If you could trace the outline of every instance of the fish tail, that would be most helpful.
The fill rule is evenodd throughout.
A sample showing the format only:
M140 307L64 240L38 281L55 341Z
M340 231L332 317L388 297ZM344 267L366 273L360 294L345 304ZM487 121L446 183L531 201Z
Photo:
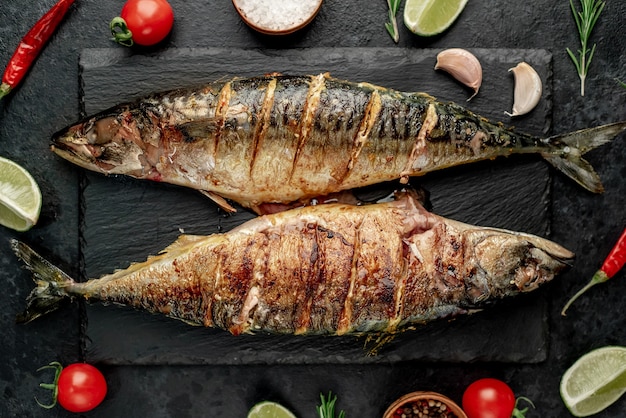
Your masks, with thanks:
M560 144L559 150L555 153L546 152L541 155L557 169L590 191L596 193L602 193L604 190L600 178L589 163L581 157L582 155L593 149L612 141L619 134L626 130L626 121L614 123L581 130L548 138L548 141L553 144Z
M27 245L17 240L11 239L11 246L17 257L23 261L27 269L31 271L33 278L37 286L30 294L27 299L27 306L24 312L17 315L16 319L17 323L27 323L35 319L59 308L61 304L61 302L70 298L70 294L67 290L68 286L75 284L74 280L57 267L37 253Z

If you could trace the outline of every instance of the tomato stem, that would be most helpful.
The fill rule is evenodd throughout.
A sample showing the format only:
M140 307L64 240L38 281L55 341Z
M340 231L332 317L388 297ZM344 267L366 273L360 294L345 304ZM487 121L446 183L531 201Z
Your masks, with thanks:
M518 409L518 404L520 400L522 400L529 403L533 408L534 410L535 406L534 404L529 398L522 396L521 396L516 399L514 409L511 416L513 418L525 418L525 415L529 409L528 405L526 408L522 409Z
M134 42L132 38L132 31L128 27L126 22L123 18L118 16L112 19L110 23L110 29L113 36L112 40L116 42L121 45L129 47L133 46Z
M40 407L47 409L51 409L56 405L58 396L58 382L63 366L58 362L51 362L49 365L43 366L36 370L39 371L50 368L55 368L55 377L53 383L41 383L38 385L42 388L50 390L53 392L52 399L52 403L48 405L42 404L35 396L35 400Z

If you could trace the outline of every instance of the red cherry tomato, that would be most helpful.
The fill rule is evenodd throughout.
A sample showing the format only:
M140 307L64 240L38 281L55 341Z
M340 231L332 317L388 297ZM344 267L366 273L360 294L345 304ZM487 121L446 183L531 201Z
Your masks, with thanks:
M476 381L469 385L463 394L462 403L463 409L469 418L510 418L515 408L516 402L514 393L510 387L505 383L497 379L489 378L484 378Z
M71 412L85 412L93 409L103 401L107 392L107 384L103 375L98 369L91 365L84 363L76 363L63 367L59 362L53 362L43 367L38 370L52 368L56 370L54 383L49 384L45 383L40 384L41 387L52 390L53 394L53 401L51 405L46 405L36 402L41 406L48 409L54 407L57 402L64 408Z
M167 0L128 0L124 5L121 11L120 17L125 21L128 28L132 33L132 40L139 45L148 46L156 44L160 42L168 35L172 28L174 20L174 14L171 6Z
M103 375L98 369L91 365L84 363L75 363L66 367L61 371L58 381L58 402L67 410L73 412L86 412L98 406L105 398L107 391L107 385Z

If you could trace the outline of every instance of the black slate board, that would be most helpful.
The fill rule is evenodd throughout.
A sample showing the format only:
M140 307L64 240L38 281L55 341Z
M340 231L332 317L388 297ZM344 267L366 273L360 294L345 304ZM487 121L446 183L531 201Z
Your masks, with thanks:
M546 302L540 291L500 303L483 312L449 321L440 321L400 335L376 356L365 356L362 337L307 337L252 335L234 337L224 331L192 327L178 321L121 307L94 305L87 307L87 338L90 358L112 364L284 364L395 362L409 360L464 362L469 361L538 362L546 359ZM445 73L433 71L437 51L393 48L326 48L299 50L174 49L153 55L136 55L125 49L84 49L80 60L82 96L85 113L91 114L121 102L153 92L191 85L230 76L252 76L266 73L307 74L329 71L335 77L369 82L405 91L425 91L444 101L464 103L471 93ZM196 192L172 186L86 173L82 193L81 246L85 277L96 277L156 253L173 241L180 233L207 234L229 230L254 215L241 209L236 215L225 215L213 203ZM546 236L549 231L550 170L545 163L534 157L514 157L433 173L410 182L429 191L433 211L441 215L474 224L499 227ZM500 120L532 134L545 135L551 126L551 54L542 50L474 49L485 70L480 94L465 105L470 109L493 120ZM508 70L521 61L529 62L538 72L544 83L543 97L538 107L528 115L511 121L503 112L512 108L514 80ZM363 196L374 196L397 185L391 184L359 191Z

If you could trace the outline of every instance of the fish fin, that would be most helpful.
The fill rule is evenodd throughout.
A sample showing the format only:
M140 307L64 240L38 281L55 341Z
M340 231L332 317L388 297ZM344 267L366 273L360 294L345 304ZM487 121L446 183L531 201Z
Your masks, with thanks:
M37 286L30 294L27 298L27 306L25 310L22 314L18 314L16 319L17 323L27 323L39 317L58 309L63 300L69 299L70 295L64 288L75 283L73 279L57 267L37 253L25 244L12 238L11 243L12 249L18 258L24 263L26 268L32 272L33 278Z
M467 315L471 315L483 312L485 310L482 308L470 308L472 309L467 309L464 313Z
M364 349L367 353L368 356L374 356L378 355L381 349L395 338L397 332L380 332L382 333L371 334L367 335L364 344Z
M179 236L174 242L161 251L160 250L159 255L175 252L187 246L208 238L206 236L185 234Z
M581 130L548 138L548 142L562 145L556 153L542 153L543 157L556 168L588 190L595 193L602 193L604 190L600 178L589 163L580 156L591 150L609 142L618 135L626 130L626 121Z
M273 214L286 211L291 209L309 206L313 206L330 203L339 203L353 205L360 205L367 203L357 198L352 190L346 190L310 198L302 199L289 203L282 203L266 202L256 205L251 205L249 208L259 215Z
M233 207L233 206L228 203L226 199L213 192L204 190L200 190L200 192L204 195L208 197L215 202L218 206L224 210L229 213L234 213L238 211Z
M602 193L604 190L601 180L591 165L585 160L579 156L575 158L565 157L549 154L541 154L551 165L564 174L572 179L586 189L594 193Z

